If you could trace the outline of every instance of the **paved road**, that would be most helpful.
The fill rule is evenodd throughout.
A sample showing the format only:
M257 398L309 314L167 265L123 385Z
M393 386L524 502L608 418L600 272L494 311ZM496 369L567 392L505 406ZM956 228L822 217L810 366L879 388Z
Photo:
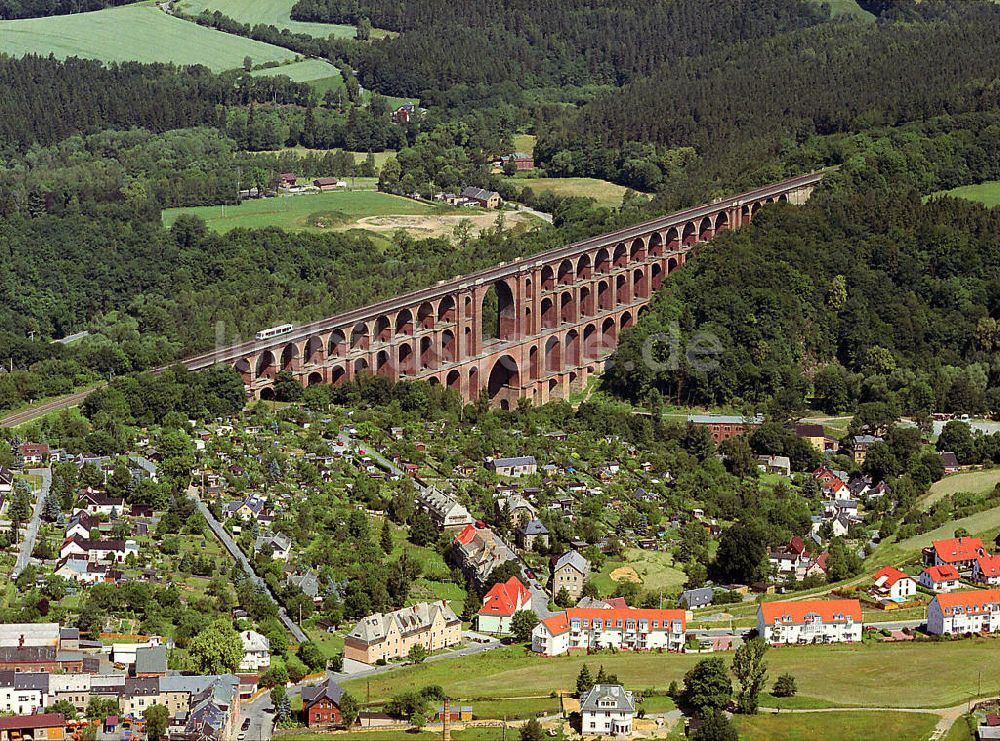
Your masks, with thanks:
M553 215L550 213L542 212L522 204L514 204L517 211L527 213L537 217L549 224L553 224Z
M466 646L460 649L432 655L425 659L425 663L475 655L499 648L504 644L495 638L470 631L464 631L463 636L466 640ZM347 671L337 673L329 671L329 676L339 680L347 680L367 677L399 669L409 664L405 663L392 663L381 666L368 665L353 661Z
M197 491L194 487L189 487L189 493L195 501L198 509L206 519L210 528L229 553L241 566L250 577L278 608L279 618L296 640L300 643L307 641L308 637L288 615L272 593L263 579L256 575L249 561L237 544L210 511L208 507L199 497Z
M265 692L256 698L241 705L241 729L236 733L246 732L245 741L268 741L272 735L274 723L273 707L270 698L269 692ZM242 731L242 725L248 717L251 722L246 731Z
M12 414L0 419L0 427L15 427L43 416L51 412L73 407L78 405L97 388L101 388L104 384L99 386L74 393L38 405L26 410Z
M40 526L43 499L48 495L51 484L51 471L47 468L41 469L30 469L28 473L42 477L42 485L38 489L31 519L28 524L25 536L22 540L11 578L16 579L30 563L31 556Z

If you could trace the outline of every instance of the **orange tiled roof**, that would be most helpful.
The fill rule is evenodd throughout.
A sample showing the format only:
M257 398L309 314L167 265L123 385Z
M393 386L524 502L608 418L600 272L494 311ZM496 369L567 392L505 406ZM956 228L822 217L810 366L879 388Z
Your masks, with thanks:
M818 615L824 623L846 622L847 617L859 622L863 619L859 600L853 599L842 599L840 600L818 600L780 601L764 602L759 606L765 623L772 624L777 621L784 623L804 623L808 615Z
M995 577L1000 576L1000 555L989 556L984 554L976 559L982 574L987 577Z
M927 567L925 571L930 577L933 582L939 582L959 579L959 573L955 567L950 565Z
M981 539L965 536L956 538L934 541L933 547L939 559L947 563L953 563L959 561L973 561L981 554L986 552Z
M542 621L553 635L566 632L570 629L570 622L575 619L586 620L600 620L606 625L611 621L640 620L657 621L664 627L671 622L680 620L683 631L686 626L686 614L684 610L670 609L655 609L615 608L611 609L603 608L569 608L565 612Z
M946 614L950 614L955 607L964 607L966 613L990 612L990 605L1000 602L1000 590L996 589L963 592L955 592L936 595L935 599Z
M878 583L880 579L884 579L883 585L889 587L903 579L913 579L909 575L894 567L888 566L879 570L874 577L875 582Z
M511 576L506 583L495 584L484 597L484 604L478 613L482 615L511 616L522 606L530 600L530 593L517 577Z

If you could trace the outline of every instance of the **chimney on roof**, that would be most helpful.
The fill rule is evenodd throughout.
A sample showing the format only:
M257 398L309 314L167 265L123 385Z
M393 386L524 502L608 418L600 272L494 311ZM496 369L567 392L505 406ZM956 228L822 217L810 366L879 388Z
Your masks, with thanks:
M24 634L19 635L18 647L19 649L24 647L25 642L25 638Z

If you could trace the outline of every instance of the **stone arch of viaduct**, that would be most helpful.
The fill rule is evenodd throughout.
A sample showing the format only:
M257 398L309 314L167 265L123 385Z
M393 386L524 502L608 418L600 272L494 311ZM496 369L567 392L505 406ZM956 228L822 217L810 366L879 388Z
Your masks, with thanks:
M524 397L541 404L583 386L617 345L620 334L634 323L665 278L683 265L690 249L721 232L748 224L766 204L785 201L797 204L805 201L822 175L815 174L796 178L486 270L294 329L291 333L265 341L245 343L184 361L192 369L223 362L238 369L252 398L273 399L273 381L279 372L288 371L304 385L341 384L367 372L397 380L424 380L456 390L471 401L485 388L494 404L505 407ZM487 314L492 319L486 328L483 319ZM487 300L492 310L483 312Z

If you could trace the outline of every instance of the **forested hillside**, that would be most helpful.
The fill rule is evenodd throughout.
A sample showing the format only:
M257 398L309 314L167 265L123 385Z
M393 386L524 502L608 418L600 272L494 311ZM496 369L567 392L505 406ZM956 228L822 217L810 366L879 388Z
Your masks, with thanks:
M732 171L739 162L742 169L771 168L784 153L808 137L922 120L941 114L992 109L1000 102L996 81L1000 51L1000 34L983 30L1000 28L1000 5L974 2L961 4L950 17L919 22L829 23L760 41L737 44L705 56L676 59L644 77L544 125L534 155L556 173L608 178L638 187L648 186L651 176L646 170L672 148L691 145L702 155L704 167L715 174ZM629 166L629 160L644 162L642 167Z
M636 328L625 336L605 380L611 391L641 401L653 390L680 403L743 405L760 410L771 401L780 413L802 408L807 398L829 414L851 410L861 403L862 417L877 424L902 413L926 417L933 409L972 413L1000 409L1000 337L995 318L1000 312L1000 212L947 197L922 204L921 193L939 172L946 177L969 166L968 158L997 172L1000 128L995 116L965 121L990 134L977 141L967 132L933 133L952 122L933 122L925 129L853 142L857 149L839 172L828 175L808 205L771 207L749 228L722 236L699 249L697 258L668 281ZM642 359L647 338L676 326L686 342L704 332L718 339L717 365L701 370L682 357L677 369L656 370Z
M291 14L299 20L354 24L367 17L374 26L400 32L400 36L373 44L359 61L363 84L386 94L415 95L427 90L446 90L454 84L511 84L523 88L594 84L619 84L679 59L741 40L757 39L819 22L824 16L817 7L798 0L728 0L706 3L700 0L609 0L583 4L570 0L540 3L529 0L504 0L494 3L380 0L298 0Z

